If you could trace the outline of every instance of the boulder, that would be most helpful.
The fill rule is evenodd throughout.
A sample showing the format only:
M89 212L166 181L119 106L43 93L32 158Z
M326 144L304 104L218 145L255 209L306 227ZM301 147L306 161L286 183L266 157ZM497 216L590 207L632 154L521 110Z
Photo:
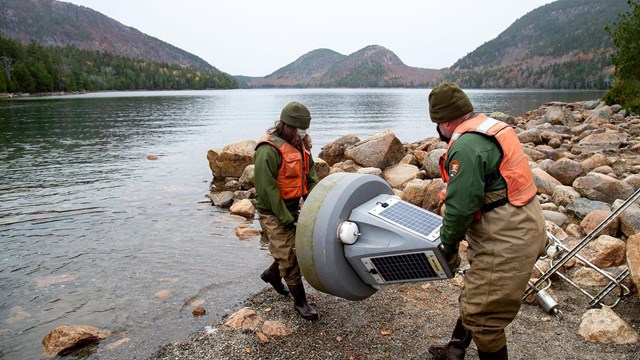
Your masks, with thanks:
M628 238L626 246L626 260L630 276L637 289L640 289L640 235L633 235Z
M330 169L330 167L328 163L324 160L320 158L319 158L314 159L314 160L316 168L316 172L318 179L318 180L322 180L324 178L329 175Z
M587 153L599 153L605 151L618 151L622 143L627 141L627 135L622 133L612 132L606 132L602 133L590 134L580 141L575 147L582 152Z
M564 230L559 226L551 221L545 220L545 227L547 231L560 241L562 242L568 239L568 236Z
M588 215L591 212L595 210L603 210L610 211L611 207L606 203L598 201L595 201L584 198L580 198L576 199L567 205L566 208L567 213L571 214L580 219L582 219Z
M82 325L72 326L62 325L57 327L44 337L42 342L44 346L43 356L63 356L88 345L99 342L105 339L110 335L110 331Z
M599 268L603 269L608 267L621 265L625 263L626 247L624 241L614 237L606 235L602 235L587 244L579 253L581 255L587 260Z
M255 170L254 172L255 167L254 164L249 164L243 171L238 181L239 181L240 184L242 189L247 190L252 189L255 185Z
M234 193L230 191L223 191L219 193L210 193L209 196L213 203L213 205L220 207L229 207L233 204L234 200Z
M566 158L561 158L552 165L551 165L547 171L547 173L559 181L564 185L571 186L578 177L582 175L583 170L581 164L577 161Z
M556 187L563 185L559 181L540 168L533 168L532 171L533 179L535 184L538 189L538 192L543 194L552 195Z
M552 194L552 201L556 204L560 206L566 206L573 201L580 198L580 194L572 187L563 185L561 186L557 186L554 190Z
M581 164L583 171L585 174L600 166L608 165L608 161L607 157L602 154L598 153L597 153L595 154L594 154L590 157L584 160Z
M363 167L374 167L384 169L399 162L405 155L403 145L393 132L386 130L357 143L345 150L345 156Z
M257 143L252 140L249 140L227 145L221 150L209 150L207 154L207 158L209 162L209 166L215 179L222 179L229 177L234 177L239 178L246 167L254 162L254 150Z
M345 135L332 142L322 147L318 157L326 162L329 166L333 166L336 163L345 161L348 158L345 155L345 150L361 141L357 136L353 134Z
M612 113L611 109L607 106L603 106L593 110L589 112L589 115L584 122L588 124L596 126L600 126L606 124L608 124L611 118Z
M240 330L256 330L263 319L251 309L246 307L242 308L231 315L229 317L224 324L229 327Z
M251 200L246 199L242 199L234 202L230 209L231 214L241 216L250 219L254 218L255 212L255 208Z
M542 144L541 131L540 129L536 128L532 128L527 130L526 130L517 134L518 138L519 139L521 143L532 143L536 145L538 145Z
M446 188L446 185L441 178L437 178L432 180L429 184L427 189L427 193L422 202L421 207L432 212L436 213L441 200L439 196L440 191Z
M428 179L440 178L441 177L439 161L441 157L446 151L446 149L436 149L429 152L424 160L424 164L423 168L425 171Z
M382 172L382 178L389 183L392 188L403 190L405 185L410 181L415 179L419 171L420 171L417 166L405 164L397 164L399 165L394 165L387 168Z
M403 193L401 197L403 200L418 206L422 206L421 205L427 193L429 184L430 184L431 180L426 180L414 179L407 183L404 188Z
M586 234L590 233L604 220L613 213L611 211L603 210L595 210L586 215L580 224L581 231ZM597 234L594 235L598 236L603 235L616 236L619 230L619 217L616 217L601 231Z
M416 159L413 154L407 154L400 160L399 164L406 164L418 166L418 163Z
M633 193L634 189L629 185L608 175L592 172L590 172L585 176L577 178L573 183L573 187L583 196L592 200L605 202L611 204L617 199L625 199Z
M546 210L543 210L543 213L545 220L552 222L557 225L561 227L565 225L568 221L568 217L565 215L559 212Z
M635 189L639 188L640 186L640 174L632 174L621 180Z
M632 204L619 215L620 222L620 230L627 236L631 236L640 233L640 207L636 204ZM614 211L621 205L624 200L616 200L613 205L613 209Z
M595 343L608 344L632 344L640 341L640 337L636 331L626 322L622 319L612 310L609 307L603 306L602 309L593 309L589 310L582 316L582 320L579 327L579 333L586 341Z
M560 125L571 126L575 125L575 119L571 111L565 107L551 106L553 107L548 108L546 114L542 117L542 121L550 123L554 125Z

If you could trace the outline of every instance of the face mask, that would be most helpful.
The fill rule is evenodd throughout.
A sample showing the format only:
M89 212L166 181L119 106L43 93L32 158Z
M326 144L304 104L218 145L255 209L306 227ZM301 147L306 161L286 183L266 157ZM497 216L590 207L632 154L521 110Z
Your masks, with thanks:
M436 127L437 132L439 136L440 140L448 143L451 139L451 138L446 137L440 130L440 128L438 124Z
M307 135L308 135L307 129L297 129L297 132L299 136L301 139L305 137Z

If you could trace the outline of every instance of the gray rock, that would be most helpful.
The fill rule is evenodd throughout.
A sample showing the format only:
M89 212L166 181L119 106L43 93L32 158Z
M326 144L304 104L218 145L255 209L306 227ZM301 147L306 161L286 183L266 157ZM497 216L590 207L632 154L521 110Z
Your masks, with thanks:
M209 195L210 198L215 206L222 207L229 207L233 204L234 198L234 193L230 191L223 191L219 193L213 193Z
M594 172L590 172L585 176L577 178L573 183L573 187L583 196L589 199L608 203L612 203L617 199L625 199L633 193L633 188L629 185L621 181L604 174Z
M567 223L568 219L569 218L565 215L561 213L555 211L543 210L543 212L545 220L549 221L559 226L563 226Z
M603 133L597 133L589 135L582 139L576 146L581 152L586 152L618 151L622 143L627 141L627 135L623 133L611 132L605 132Z
M541 132L540 130L536 128L531 128L533 129L526 130L522 132L517 135L520 142L523 143L533 143L537 145L542 144Z
M247 166L244 170L238 181L240 182L241 188L247 190L253 188L255 185L255 176L254 167L256 167L252 164L248 166Z
M430 151L424 161L424 169L426 173L427 178L434 179L432 178L437 178L441 177L440 171L439 160L442 155L446 152L446 149L436 149L431 151Z
M631 236L636 234L640 234L640 207L636 204L631 204L626 210L621 213L619 217L620 221L620 230L627 236ZM613 205L612 210L616 211L615 210L620 207L620 206L624 200L616 200Z
M552 197L552 201L556 204L562 206L566 206L575 200L580 198L580 194L572 187L563 185L561 186L557 186L554 190Z
M581 165L579 162L566 158L562 158L554 163L548 170L547 172L552 176L559 181L564 185L572 185L577 178L582 175L583 170Z
M542 121L550 123L556 125L560 125L573 126L575 123L575 119L572 112L565 107L561 107L553 106L548 108L546 114L542 117Z
M578 198L567 205L566 209L568 213L577 217L582 220L586 215L595 210L604 210L609 211L611 210L610 206L606 203L599 201L595 201L584 198Z
M591 101L588 101L584 102L583 106L585 110L593 110L597 108L600 105L601 101L599 100L595 100Z
M502 112L493 112L488 116L494 119L499 120L508 124L515 127L516 123L515 118L509 115Z
M533 179L536 186L538 188L538 192L543 194L552 195L556 187L563 185L559 181L547 173L543 170L539 168L533 168L532 171Z

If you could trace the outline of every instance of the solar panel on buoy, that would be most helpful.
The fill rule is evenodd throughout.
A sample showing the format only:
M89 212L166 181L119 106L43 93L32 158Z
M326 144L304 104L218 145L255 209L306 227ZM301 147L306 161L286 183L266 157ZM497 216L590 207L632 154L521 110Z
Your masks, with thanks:
M430 241L435 241L439 236L439 232L443 219L439 216L424 209L402 200L396 197L393 197L382 203L377 204L375 208L371 209L369 213L413 233Z

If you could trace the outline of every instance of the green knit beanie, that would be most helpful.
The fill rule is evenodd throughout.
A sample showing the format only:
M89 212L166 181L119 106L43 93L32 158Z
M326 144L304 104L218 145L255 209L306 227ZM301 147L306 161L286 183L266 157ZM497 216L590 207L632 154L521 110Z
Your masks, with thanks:
M310 127L311 116L309 111L306 106L298 102L291 102L284 107L281 113L280 120L285 123L294 127L302 129L306 129Z
M473 106L465 93L456 84L448 82L444 82L432 89L429 95L429 111L432 122L437 123L441 123L457 119L464 115L473 111Z

